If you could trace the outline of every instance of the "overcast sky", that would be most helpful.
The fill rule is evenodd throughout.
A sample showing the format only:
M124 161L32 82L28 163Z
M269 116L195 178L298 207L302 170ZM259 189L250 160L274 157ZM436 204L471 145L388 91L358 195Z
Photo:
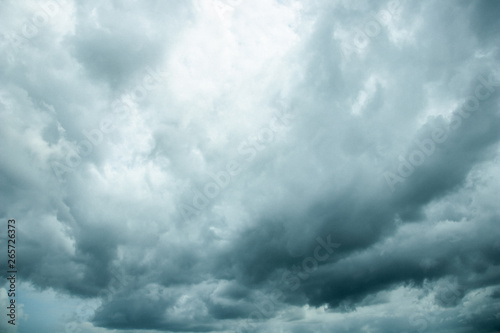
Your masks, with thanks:
M415 1L313 0L71 1L0 0L0 197L1 237L0 332L12 333L291 332L379 332L480 333L500 331L500 37L500 1ZM17 220L17 326L7 324L7 221L10 217Z

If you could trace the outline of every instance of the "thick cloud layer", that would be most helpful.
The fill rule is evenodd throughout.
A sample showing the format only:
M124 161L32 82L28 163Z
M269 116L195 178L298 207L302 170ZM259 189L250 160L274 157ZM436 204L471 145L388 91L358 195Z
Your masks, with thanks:
M218 1L53 1L4 2L2 13L0 107L2 219L15 218L18 224L18 260L22 308L16 328L1 321L0 328L14 332L95 332L494 332L500 330L500 212L498 207L500 146L500 39L499 2L413 1ZM8 303L5 284L0 290L2 308ZM0 276L7 278L4 259ZM6 248L6 232L0 239Z

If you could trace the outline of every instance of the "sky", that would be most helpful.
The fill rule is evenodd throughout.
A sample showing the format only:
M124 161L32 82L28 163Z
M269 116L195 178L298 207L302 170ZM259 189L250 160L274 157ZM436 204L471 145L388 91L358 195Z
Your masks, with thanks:
M314 332L483 333L500 331L500 49L500 1L412 0L369 1L365 0L230 0L150 1L0 0L0 220L0 282L1 333L65 333L252 332L305 333ZM10 301L7 259L7 220L16 220L16 325L8 324L7 308Z

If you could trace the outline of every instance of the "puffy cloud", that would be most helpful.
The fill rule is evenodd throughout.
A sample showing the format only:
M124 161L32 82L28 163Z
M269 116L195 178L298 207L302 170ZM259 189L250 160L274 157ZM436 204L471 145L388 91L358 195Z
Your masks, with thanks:
M182 4L172 1L79 2L59 1L6 4L2 17L6 23L0 46L6 55L0 68L4 80L0 84L1 149L2 217L18 220L19 277L32 287L30 295L43 294L52 308L61 294L60 307L73 311L72 315L55 317L59 330L79 332L137 331L204 332L283 332L350 331L485 332L499 330L499 212L496 200L500 182L498 175L500 73L498 69L499 24L494 15L499 6L486 0L470 4L447 1L413 2L400 0L374 3L363 1L194 1ZM34 325L29 312L42 305L32 297L26 299L27 325Z

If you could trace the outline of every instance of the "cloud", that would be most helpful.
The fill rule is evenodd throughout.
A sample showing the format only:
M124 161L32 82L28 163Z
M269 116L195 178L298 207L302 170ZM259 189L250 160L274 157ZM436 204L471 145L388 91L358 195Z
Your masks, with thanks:
M377 3L338 1L218 1L87 3L64 1L7 5L3 17L6 23L0 46L7 56L2 60L0 89L1 145L0 179L3 219L15 217L18 224L20 278L34 288L30 294L63 295L66 309L79 302L72 315L57 318L60 330L87 332L127 331L168 332L282 332L351 331L488 332L498 329L499 240L497 202L498 178L500 75L498 71L498 22L493 18L497 5L484 0L474 3L389 1ZM37 27L37 32L25 37L28 25ZM28 302L29 312L39 306Z

